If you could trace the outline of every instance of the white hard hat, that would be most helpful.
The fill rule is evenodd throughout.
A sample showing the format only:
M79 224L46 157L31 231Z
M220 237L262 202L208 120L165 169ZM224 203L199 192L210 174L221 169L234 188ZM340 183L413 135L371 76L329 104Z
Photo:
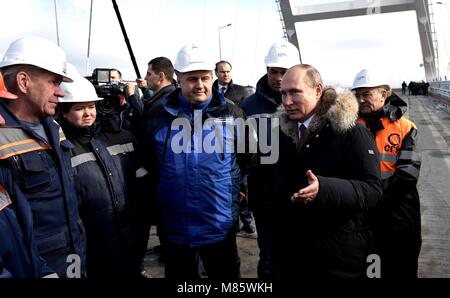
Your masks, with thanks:
M185 46L178 52L174 67L177 71L181 73L200 70L211 70L211 71L215 69L215 64L206 54L202 49L195 45L191 44Z
M89 102L102 100L104 98L99 98L92 83L88 80L80 75L76 67L69 63L67 63L67 67L68 73L73 79L73 83L63 83L59 86L64 93L64 97L59 97L59 102L64 103Z
M292 44L286 41L276 43L271 46L267 55L265 58L265 63L267 67L276 67L283 68L287 69L295 65L300 64L299 53L298 49Z
M382 77L379 73L372 70L362 69L356 76L353 82L352 90L359 88L368 87L388 86L389 88L389 85Z
M63 50L53 42L47 39L38 37L23 37L12 42L4 55L3 59L0 62L0 68L2 68L13 65L23 64L32 65L62 76L64 82L72 82L72 79L66 74L66 56Z

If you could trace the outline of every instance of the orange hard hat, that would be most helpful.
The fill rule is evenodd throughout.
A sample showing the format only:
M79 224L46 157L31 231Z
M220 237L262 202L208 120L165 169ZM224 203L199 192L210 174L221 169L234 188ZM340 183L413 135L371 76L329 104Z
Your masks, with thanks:
M15 99L19 98L15 95L7 91L7 90L4 83L2 74L0 72L0 98L11 99Z

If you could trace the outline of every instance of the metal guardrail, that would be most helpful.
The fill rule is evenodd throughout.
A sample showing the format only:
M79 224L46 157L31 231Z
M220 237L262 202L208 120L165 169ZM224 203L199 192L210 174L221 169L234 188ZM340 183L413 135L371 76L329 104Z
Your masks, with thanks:
M439 81L437 82L430 82L430 93L434 94L435 95L441 96L447 99L450 99L450 81Z

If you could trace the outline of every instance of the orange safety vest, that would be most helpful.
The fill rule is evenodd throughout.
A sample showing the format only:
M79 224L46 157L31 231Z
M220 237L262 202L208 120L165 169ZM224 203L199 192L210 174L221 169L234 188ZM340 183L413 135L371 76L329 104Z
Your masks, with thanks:
M384 129L377 131L375 140L376 142L378 154L380 162L381 178L386 179L393 175L397 167L397 161L401 153L400 150L402 146L402 143L405 137L411 130L411 128L415 127L414 123L403 117L392 122L387 117L383 117L381 120ZM359 117L358 121L362 124L366 126L365 120Z

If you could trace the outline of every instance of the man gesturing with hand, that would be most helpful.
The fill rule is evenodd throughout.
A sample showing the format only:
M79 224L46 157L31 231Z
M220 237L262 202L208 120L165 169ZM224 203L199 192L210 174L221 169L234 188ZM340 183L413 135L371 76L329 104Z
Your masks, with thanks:
M366 261L368 256L373 253L371 231L367 223L367 212L378 204L382 194L382 187L375 144L368 130L357 122L358 106L352 93L324 87L320 74L315 68L309 65L301 64L288 69L282 80L281 87L283 110L279 111L280 125L280 158L277 167L277 185L279 208L277 251L280 262L280 278L367 278L367 270L370 264Z
M306 174L307 174L308 180L308 186L299 190L298 192L294 193L292 197L291 196L291 201L294 203L302 203L306 204L311 202L314 200L318 193L319 189L319 181L317 177L313 174L311 170L308 170Z

